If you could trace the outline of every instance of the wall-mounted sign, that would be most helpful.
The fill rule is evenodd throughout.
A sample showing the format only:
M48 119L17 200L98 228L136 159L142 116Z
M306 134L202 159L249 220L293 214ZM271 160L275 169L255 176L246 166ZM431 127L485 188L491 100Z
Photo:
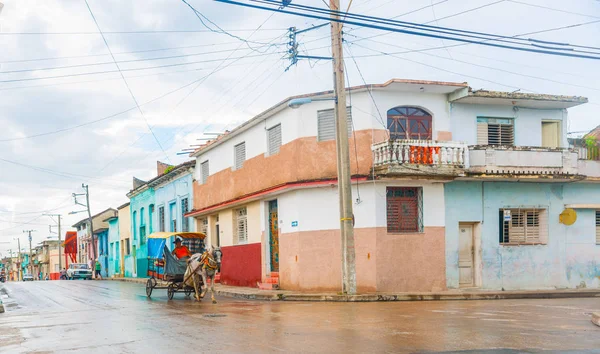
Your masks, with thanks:
M298 225L298 221L292 221L291 224L292 227L297 227Z
M504 221L511 221L511 211L509 210L504 210Z

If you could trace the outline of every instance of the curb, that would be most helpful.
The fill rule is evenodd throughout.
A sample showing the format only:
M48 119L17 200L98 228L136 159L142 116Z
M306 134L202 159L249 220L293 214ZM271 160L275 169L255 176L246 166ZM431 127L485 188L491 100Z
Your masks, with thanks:
M600 326L600 312L595 312L597 313L592 313L592 323L593 323L598 326Z
M411 301L455 301L480 300L525 299L550 299L573 298L589 298L600 297L600 289L586 290L571 290L553 291L549 290L533 291L495 291L443 293L417 293L383 294L347 295L329 294L293 293L286 291L279 292L273 291L264 291L258 290L252 291L252 287L241 290L222 288L222 286L216 286L215 293L221 296L240 299L267 301L294 301L317 302L388 302ZM146 278L114 278L107 280L129 282L141 284L146 284ZM600 324L600 313L596 319Z

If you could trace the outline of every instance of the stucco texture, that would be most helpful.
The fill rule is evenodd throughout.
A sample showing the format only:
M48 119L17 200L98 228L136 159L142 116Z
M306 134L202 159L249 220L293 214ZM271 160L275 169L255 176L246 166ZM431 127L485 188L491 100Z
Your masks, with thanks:
M597 203L600 198L600 188L593 184L571 183L542 183L478 182L456 181L445 185L446 215L446 274L448 288L457 288L459 277L458 262L459 222L478 222L481 226L481 248L475 251L481 259L480 267L474 270L481 274L481 288L488 289L524 290L532 289L574 288L584 286L588 288L600 288L600 246L595 243L595 209L576 209L577 219L573 225L569 226L559 223L559 215L564 209L565 204ZM501 245L499 241L499 210L508 207L531 207L546 208L548 216L548 244L512 246Z
M252 287L257 287L257 283L261 281L261 243L253 243L251 244L245 244L221 247L222 255L222 264L221 269L220 282L225 285Z
M210 175L204 184L194 183L194 209L199 210L276 186L292 182L337 178L336 147L334 140L318 142L316 136L299 138L281 146L279 153L271 156L259 155L245 161L242 168L235 171L229 168ZM372 138L371 130L355 131L357 154L354 153L355 141L351 138L350 143L352 174L357 175L369 175L372 164L372 154L371 150ZM385 131L375 131L374 137L375 141L385 140ZM358 169L357 171L356 156L358 156Z
M359 293L380 292L437 291L445 289L444 227L426 227L423 233L415 234L387 234L387 228L355 228L355 245L357 288ZM280 235L280 287L286 290L322 291L341 291L341 247L339 230L322 230L288 233Z

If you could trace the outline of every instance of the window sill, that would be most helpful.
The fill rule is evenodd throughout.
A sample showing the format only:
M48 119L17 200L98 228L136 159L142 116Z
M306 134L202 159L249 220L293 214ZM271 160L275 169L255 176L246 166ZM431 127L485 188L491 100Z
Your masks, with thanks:
M547 245L547 243L535 242L530 242L526 243L500 243L501 246L525 246L542 245Z

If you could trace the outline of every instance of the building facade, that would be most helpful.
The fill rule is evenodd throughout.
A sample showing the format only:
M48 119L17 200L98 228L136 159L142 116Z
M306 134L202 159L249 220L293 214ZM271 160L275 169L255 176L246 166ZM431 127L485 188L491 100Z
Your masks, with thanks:
M511 277L511 288L521 288L528 281L511 276L522 266L516 257L526 246L500 241L498 214L518 220L536 218L548 228L555 223L560 203L593 203L593 196L586 192L600 175L595 166L582 162L577 153L566 148L566 109L587 102L583 97L537 95L471 90L466 83L392 80L384 84L350 88L352 100L348 109L351 170L353 185L357 285L360 292L438 291L460 286L458 268L464 269L464 259L459 262L460 231L470 222L473 236L480 231L482 246L482 257L471 261L471 268L482 267L470 286L500 288L502 278ZM191 154L196 158L194 210L186 215L196 218L197 230L206 230L211 244L220 245L224 255L220 281L225 284L268 287L274 283L284 289L339 291L341 287L341 247L339 224L334 114L331 102L318 101L291 110L287 99ZM600 250L593 248L583 262L589 266L564 262L573 280L565 283L572 287L585 272L590 286L597 286L592 265ZM591 212L581 212L570 230L589 241L594 234L572 231L591 216ZM535 267L554 262L549 246L534 259ZM501 277L494 275L499 264L508 265L509 258L515 268ZM563 184L565 199L552 199L552 191ZM332 98L331 91L297 97ZM543 203L554 205L546 214L534 211ZM468 208L478 203L483 213L475 215L477 208ZM504 257L491 256L500 249ZM532 245L531 252L540 246Z
M108 222L106 221L108 218L117 214L117 209L109 208L101 212L92 216L94 238L92 243L92 236L89 224L89 218L82 219L71 227L78 229L77 230L78 240L78 262L81 263L91 264L95 263L94 254L97 259L100 255L99 249L98 234L103 234L108 228ZM103 255L103 262L106 255Z
M108 223L107 239L108 245L108 257L107 276L112 278L120 276L121 270L120 242L119 227L119 221L118 214L106 220Z
M121 268L120 276L125 277L132 277L133 273L133 260L131 256L131 226L130 203L126 203L118 207L118 220L120 260Z

